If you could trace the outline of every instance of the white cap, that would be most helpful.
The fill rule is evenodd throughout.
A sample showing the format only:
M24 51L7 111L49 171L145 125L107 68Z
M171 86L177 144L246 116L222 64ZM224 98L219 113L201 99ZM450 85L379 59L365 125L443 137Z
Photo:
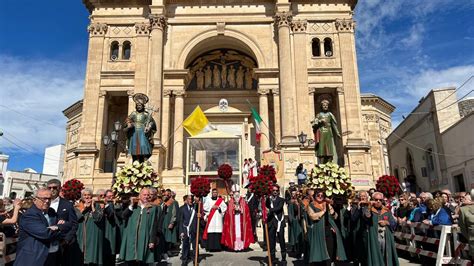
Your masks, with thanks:
M289 184L293 183L294 185L295 181L294 180L290 180L289 183Z
M238 184L234 184L231 189L233 192L240 191L240 186Z

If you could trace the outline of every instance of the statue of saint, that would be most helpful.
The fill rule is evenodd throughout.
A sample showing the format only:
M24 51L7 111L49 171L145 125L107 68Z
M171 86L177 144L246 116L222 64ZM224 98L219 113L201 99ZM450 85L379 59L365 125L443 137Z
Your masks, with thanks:
M253 74L251 69L249 68L248 67L245 73L245 89L249 90L252 89L253 85Z
M335 144L334 139L334 135L340 138L342 138L337 128L337 122L335 117L329 110L329 100L323 99L320 104L321 104L321 112L317 114L315 119L311 122L315 136L315 150L316 156L320 159L320 163L325 163L329 161L333 161L335 154L337 157Z
M205 88L207 88L211 87L212 83L212 71L209 65L208 65L205 71Z
M213 87L216 88L220 88L221 82L220 77L220 73L217 65L214 65L213 70Z
M204 88L204 74L201 69L200 69L196 71L196 74L197 90L203 90Z
M233 65L230 65L230 67L228 73L227 80L230 88L234 88L236 87L235 72L236 71Z
M133 97L133 99L136 104L136 111L133 111L128 117L126 121L127 126L123 130L127 132L128 140L128 151L134 161L137 160L141 162L145 161L152 155L153 143L153 136L157 129L156 124L151 114L145 110L145 105L149 99L145 94L137 93Z
M237 89L243 89L244 77L244 71L242 67L243 66L239 66L238 71L237 69L236 80L236 85Z

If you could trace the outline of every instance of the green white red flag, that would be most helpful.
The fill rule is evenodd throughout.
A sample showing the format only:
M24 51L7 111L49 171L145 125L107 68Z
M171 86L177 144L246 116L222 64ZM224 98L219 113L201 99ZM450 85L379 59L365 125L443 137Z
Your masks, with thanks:
M252 107L251 109L252 115L254 119L255 123L256 135L256 141L259 142L260 142L261 134L261 125L262 119L259 115L257 111Z

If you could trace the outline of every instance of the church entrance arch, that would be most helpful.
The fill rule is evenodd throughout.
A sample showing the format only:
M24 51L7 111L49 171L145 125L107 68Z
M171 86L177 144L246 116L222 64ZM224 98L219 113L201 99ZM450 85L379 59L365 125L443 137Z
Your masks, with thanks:
M188 186L193 179L202 174L212 179L217 177L217 168L211 164L215 162L232 164L234 174L232 181L244 187L246 181L242 177L242 163L247 157L259 161L259 151L255 136L255 131L251 116L251 108L259 109L259 100L257 92L258 86L258 78L255 74L258 64L248 47L236 45L240 42L235 42L231 45L220 42L221 47L212 46L206 50L201 50L200 54L190 54L193 59L186 60L188 73L184 81L186 96L184 102L184 117L186 117L199 105L206 115L211 124L220 132L226 136L221 139L217 136L212 143L229 143L229 137L233 135L235 144L238 149L231 148L229 144L226 151L224 148L216 150L216 146L210 147L208 152L189 153L194 149L190 149L189 142L194 138L184 131L186 161L184 165ZM216 181L214 186L218 187L225 194L225 189ZM203 173L195 173L196 169ZM206 146L200 149L207 150Z

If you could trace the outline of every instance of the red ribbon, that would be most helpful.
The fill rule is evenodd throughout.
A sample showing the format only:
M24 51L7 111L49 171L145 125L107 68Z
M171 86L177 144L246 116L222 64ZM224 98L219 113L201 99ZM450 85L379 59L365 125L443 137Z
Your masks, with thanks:
M206 240L207 240L208 230L209 225L217 209L212 209L208 217L208 218L205 229L204 228L203 239ZM214 205L215 206L219 207L223 200L222 198L219 198Z

